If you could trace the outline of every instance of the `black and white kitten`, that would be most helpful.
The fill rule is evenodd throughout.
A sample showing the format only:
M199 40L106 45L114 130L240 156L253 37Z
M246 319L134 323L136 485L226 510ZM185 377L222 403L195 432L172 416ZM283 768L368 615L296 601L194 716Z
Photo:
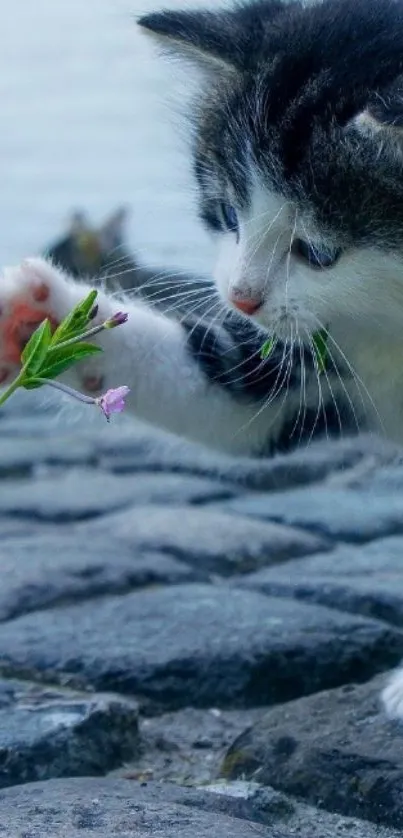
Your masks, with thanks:
M312 3L253 0L221 11L163 12L142 17L139 24L161 44L201 70L200 92L192 110L194 170L199 192L200 216L216 236L219 252L214 280L227 308L215 321L189 314L183 318L168 317L146 303L124 300L130 321L108 335L105 355L79 369L80 385L89 391L125 383L131 387L129 406L137 416L175 432L238 454L260 454L295 445L319 431L348 430L369 427L403 443L403 0L324 0ZM27 325L48 314L57 323L83 294L83 289L50 263L34 259L4 270L0 291L0 379L4 384L14 372ZM389 710L403 714L403 675L397 675L387 694ZM322 372L314 348L315 335L325 329L328 333L326 369ZM116 303L106 294L99 294L99 319L115 311ZM275 341L268 359L261 361L261 345L269 335Z

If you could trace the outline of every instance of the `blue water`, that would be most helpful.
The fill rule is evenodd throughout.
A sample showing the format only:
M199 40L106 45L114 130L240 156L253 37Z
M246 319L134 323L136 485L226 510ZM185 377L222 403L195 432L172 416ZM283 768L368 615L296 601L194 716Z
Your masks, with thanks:
M133 208L128 227L129 242L149 261L208 271L212 258L212 247L196 219L188 162L183 150L183 131L178 130L180 120L170 100L185 101L183 83L187 75L170 69L136 27L132 14L160 5L157 0L86 0L27 0L0 4L0 95L1 117L0 142L0 264L8 264L39 250L64 229L71 209L84 207L96 223L122 202ZM183 0L170 0L164 5L183 6ZM186 0L186 6L196 5L195 0Z

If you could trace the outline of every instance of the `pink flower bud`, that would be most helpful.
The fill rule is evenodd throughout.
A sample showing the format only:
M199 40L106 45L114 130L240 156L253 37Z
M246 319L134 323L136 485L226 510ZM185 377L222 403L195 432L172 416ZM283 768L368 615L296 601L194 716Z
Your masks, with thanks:
M122 325L127 322L128 318L128 314L125 312L118 311L120 312L115 313L112 317L105 321L104 328L109 329Z
M107 392L95 400L97 405L100 407L108 422L112 413L119 413L123 411L125 407L125 399L130 391L130 389L126 386L122 386L117 388L108 390Z

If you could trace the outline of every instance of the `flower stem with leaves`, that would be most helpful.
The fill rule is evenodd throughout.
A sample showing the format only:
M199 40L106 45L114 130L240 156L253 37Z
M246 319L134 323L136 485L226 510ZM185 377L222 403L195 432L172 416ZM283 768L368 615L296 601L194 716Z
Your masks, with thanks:
M108 421L112 413L121 412L124 407L124 401L129 392L129 387L123 386L109 390L98 398L88 396L54 379L79 361L102 352L101 347L87 341L101 332L124 324L129 317L125 312L118 312L101 324L91 327L90 324L97 311L96 301L97 291L93 289L67 316L52 333L49 320L45 319L32 334L21 355L22 368L16 378L0 395L0 407L10 398L18 388L36 389L44 385L49 385L87 404L94 404L100 407Z

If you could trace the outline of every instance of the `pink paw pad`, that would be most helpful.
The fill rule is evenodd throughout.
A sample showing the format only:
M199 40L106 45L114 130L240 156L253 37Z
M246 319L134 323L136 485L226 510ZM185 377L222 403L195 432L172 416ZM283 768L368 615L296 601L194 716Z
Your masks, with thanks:
M85 390L90 393L94 393L102 391L104 384L104 380L102 375L87 375L83 377L83 383Z
M43 303L47 301L50 295L50 290L47 284L43 282L43 283L33 287L32 292L33 299L37 303Z

